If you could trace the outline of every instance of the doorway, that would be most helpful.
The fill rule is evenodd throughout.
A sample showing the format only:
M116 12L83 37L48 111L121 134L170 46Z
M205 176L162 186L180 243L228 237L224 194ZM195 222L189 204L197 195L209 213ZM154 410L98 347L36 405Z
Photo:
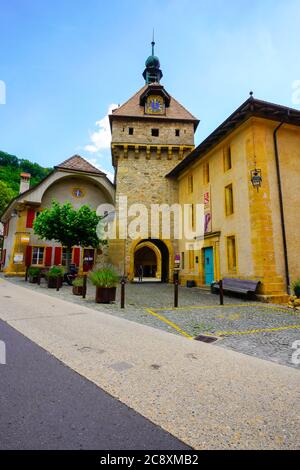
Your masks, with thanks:
M157 257L155 253L149 246L144 246L136 252L135 257L135 277L139 276L138 272L141 266L142 267L143 277L146 278L156 278L157 272Z
M137 273L140 266L142 266L144 279L163 283L168 282L169 276L169 250L163 241L158 239L143 239L134 248L132 252L132 265L133 269L132 273L133 277L137 277Z
M204 267L205 283L206 285L210 285L214 280L214 256L213 247L209 247L204 249Z

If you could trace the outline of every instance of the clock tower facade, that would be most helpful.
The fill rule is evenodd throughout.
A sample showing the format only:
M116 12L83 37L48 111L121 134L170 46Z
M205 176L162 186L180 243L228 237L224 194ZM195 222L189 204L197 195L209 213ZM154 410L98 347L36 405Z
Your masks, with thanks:
M129 236L124 240L117 239L109 242L110 258L113 264L117 266L120 273L126 275L132 281L142 270L144 278L154 279L158 281L167 282L173 279L174 262L177 251L177 243L173 238L165 239L160 235L153 238L150 231L151 223L150 217L152 205L173 204L178 202L177 182L167 179L166 175L183 159L194 149L194 134L199 121L171 96L160 83L162 76L159 60L154 54L154 41L152 47L152 55L146 60L146 68L143 74L146 85L124 104L113 111L110 117L110 122L112 134L112 159L116 174L115 178L116 188L116 207L118 216L118 201L126 196L128 209L134 204L143 204L147 209L149 230L147 234L132 240ZM128 217L128 223L132 222Z

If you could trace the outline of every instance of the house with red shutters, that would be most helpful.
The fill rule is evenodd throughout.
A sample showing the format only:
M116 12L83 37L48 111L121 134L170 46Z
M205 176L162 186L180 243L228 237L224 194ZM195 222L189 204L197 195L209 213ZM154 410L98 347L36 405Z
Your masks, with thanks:
M51 207L53 198L61 203L70 202L75 209L83 205L87 205L96 210L100 204L114 204L115 194L115 187L105 174L80 156L76 155L56 166L52 172L35 187L30 187L30 174L22 172L20 183L20 193L9 205L0 219L3 224L3 247L0 261L2 269L7 275L24 275L27 266L48 267L54 265L64 265L66 261L66 248L53 241L42 240L34 234L33 225L35 219L44 208ZM86 272L92 269L98 254L96 250L90 247L73 247L72 261L81 271Z

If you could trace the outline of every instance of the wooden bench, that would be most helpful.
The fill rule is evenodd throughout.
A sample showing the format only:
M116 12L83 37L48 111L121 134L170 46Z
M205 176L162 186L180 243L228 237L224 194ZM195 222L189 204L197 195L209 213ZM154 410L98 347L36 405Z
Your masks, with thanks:
M260 281L246 280L239 279L235 278L223 278L223 292L229 292L238 294L242 294L247 296L254 296L256 293L258 288L261 283ZM211 285L212 293L219 293L219 282L216 282Z

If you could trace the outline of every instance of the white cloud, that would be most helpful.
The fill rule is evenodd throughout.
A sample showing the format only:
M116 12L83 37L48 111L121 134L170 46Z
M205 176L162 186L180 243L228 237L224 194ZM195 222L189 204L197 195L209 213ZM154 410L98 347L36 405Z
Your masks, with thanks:
M115 104L109 104L108 111L105 117L98 121L96 121L95 125L98 129L90 134L90 143L84 147L84 150L92 154L95 154L103 150L110 148L111 140L111 134L109 120L109 114L111 114L112 110L119 106Z
M110 171L103 168L99 162L97 157L93 157L89 158L85 158L85 160L89 162L92 165L97 168L101 171L106 174L109 179L113 182L114 182L114 173Z

